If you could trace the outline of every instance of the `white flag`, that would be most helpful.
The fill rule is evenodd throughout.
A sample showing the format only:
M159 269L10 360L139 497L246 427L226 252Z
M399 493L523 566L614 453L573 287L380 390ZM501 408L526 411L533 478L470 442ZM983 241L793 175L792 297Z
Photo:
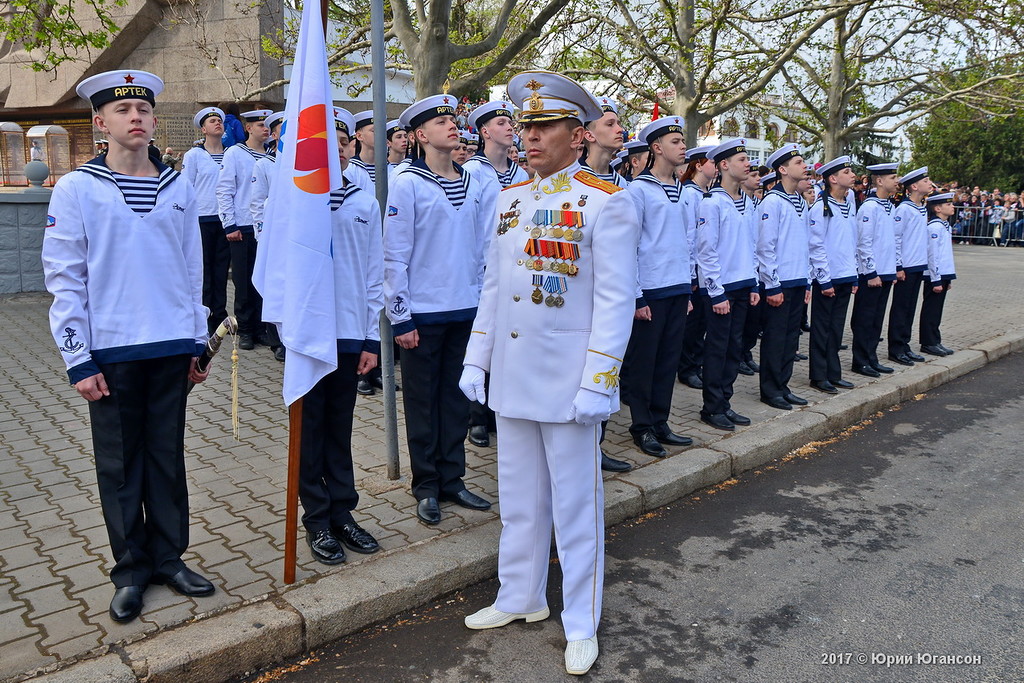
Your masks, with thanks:
M283 399L289 405L309 392L318 381L337 368L336 315L331 234L330 190L342 187L342 174L339 159L320 3L315 0L305 1L275 166L264 219L264 231L259 241L253 283L264 299L263 321L276 324L287 353L284 371Z

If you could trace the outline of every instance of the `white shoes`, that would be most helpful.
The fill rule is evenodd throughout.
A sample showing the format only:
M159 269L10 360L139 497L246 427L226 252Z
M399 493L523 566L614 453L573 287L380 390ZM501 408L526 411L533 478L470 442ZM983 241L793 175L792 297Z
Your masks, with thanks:
M468 628L478 630L502 627L516 620L522 619L529 623L547 619L550 613L548 607L532 613L510 613L501 611L490 605L465 618L465 624Z
M568 641L565 653L565 664L567 673L575 675L582 675L588 672L598 657L599 652L597 636L595 635L587 639Z

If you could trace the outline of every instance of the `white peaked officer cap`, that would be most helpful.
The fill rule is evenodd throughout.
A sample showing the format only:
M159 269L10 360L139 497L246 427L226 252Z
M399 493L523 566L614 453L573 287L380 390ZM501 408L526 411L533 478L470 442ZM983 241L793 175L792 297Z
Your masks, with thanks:
M346 109L334 106L333 111L336 131L344 132L349 138L356 131L356 122L354 116Z
M685 160L687 163L696 159L707 159L710 153L715 147L711 145L705 145L703 146L699 146L688 149L685 156Z
M488 102L478 107L471 112L468 117L468 125L475 129L479 129L482 125L499 116L504 116L514 120L515 114L513 105L510 101L504 100Z
M765 165L777 171L780 166L796 156L802 156L798 144L790 143L776 150L769 155Z
M912 184L927 177L929 173L927 165L923 167L919 168L912 171L902 177L899 182L904 185Z
M583 122L596 120L603 116L603 112L598 101L590 92L568 77L549 71L534 70L518 74L510 80L507 89L512 101L521 104L520 122L525 124L572 118Z
M849 155L844 155L831 160L821 165L817 171L817 172L822 178L835 173L843 169L851 167L851 159Z
M880 163L866 166L866 168L870 174L878 176L896 174L898 169L898 163Z
M93 76L84 80L76 86L77 95L90 102L94 111L108 102L123 99L143 99L155 107L155 97L162 92L164 84L161 78L149 72L128 70L114 70Z
M259 109L241 113L240 116L247 122L258 122L265 121L269 116L273 114L273 111L268 109Z
M706 155L716 163L717 163L737 154L746 152L745 143L745 139L741 138L733 138L711 148Z
M211 116L217 116L223 121L225 114L220 108L210 106L212 107L207 107L200 110L195 114L193 121L196 128L201 128L205 122L205 120Z
M684 133L685 122L680 116L667 116L655 120L645 126L638 135L638 139L649 145L665 134L672 133Z
M399 118L400 123L408 129L416 128L429 120L440 116L455 115L457 101L454 95L442 94L427 97L416 102L404 110Z
M365 126L373 123L373 110L366 110L355 114L354 113L355 127L356 130L360 129Z

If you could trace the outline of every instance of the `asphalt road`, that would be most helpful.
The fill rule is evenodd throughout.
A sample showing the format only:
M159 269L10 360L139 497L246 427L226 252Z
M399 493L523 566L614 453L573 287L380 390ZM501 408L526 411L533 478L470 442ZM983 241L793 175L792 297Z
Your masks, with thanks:
M701 491L638 521L610 529L603 621L599 633L601 654L588 679L599 681L1024 681L1024 450L1024 355L1017 353L855 427L830 444L814 447L710 490ZM550 620L478 633L463 628L462 617L492 602L497 583L486 582L342 640L301 660L248 679L300 682L361 681L577 681L563 672L564 637L558 619L560 574L554 566L549 593ZM941 657L959 657L961 663L942 663Z

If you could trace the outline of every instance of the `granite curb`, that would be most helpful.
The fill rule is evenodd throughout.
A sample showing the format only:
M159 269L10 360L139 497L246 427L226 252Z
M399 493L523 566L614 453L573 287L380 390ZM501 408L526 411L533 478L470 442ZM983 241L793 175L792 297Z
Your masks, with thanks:
M127 644L112 645L98 656L29 680L41 683L129 683L133 681L189 683L210 683L238 676L303 653L422 604L495 575L500 521L496 519L388 552L361 566L358 571L322 575L283 592L207 618L200 618ZM1024 350L1024 330L1015 330L942 358L937 358L790 413L782 413L751 428L605 480L606 522L609 526L638 517L687 495L774 460L805 444L827 438L864 419L1016 351Z

